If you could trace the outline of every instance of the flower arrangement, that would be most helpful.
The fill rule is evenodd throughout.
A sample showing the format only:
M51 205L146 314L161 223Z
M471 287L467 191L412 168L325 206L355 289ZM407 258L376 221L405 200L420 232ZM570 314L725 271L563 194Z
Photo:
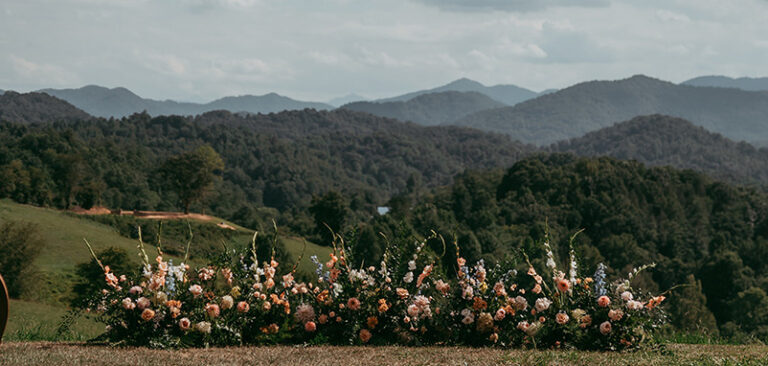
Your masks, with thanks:
M139 250L144 266L135 276L114 273L104 265L104 288L92 301L99 319L108 326L101 339L116 344L158 347L187 347L285 343L340 344L466 345L481 346L618 350L639 348L649 340L649 334L663 323L664 315L659 306L665 297L644 295L630 287L638 272L653 266L639 267L622 280L606 282L605 266L600 265L592 276L579 276L576 256L571 245L567 271L559 270L547 236L543 245L547 255L545 268L537 270L523 252L525 262L518 266L510 262L487 268L482 260L470 266L456 247L455 275L448 276L438 261L443 257L426 245L430 240L445 243L434 231L427 239L390 245L378 266L353 266L354 253L339 235L334 235L333 251L325 262L313 256L317 279L301 283L295 278L296 265L286 274L277 273L278 264L272 257L260 263L256 255L255 238L250 248L225 255L206 266L194 269L184 263L177 265L165 260L161 248L151 262L140 239Z

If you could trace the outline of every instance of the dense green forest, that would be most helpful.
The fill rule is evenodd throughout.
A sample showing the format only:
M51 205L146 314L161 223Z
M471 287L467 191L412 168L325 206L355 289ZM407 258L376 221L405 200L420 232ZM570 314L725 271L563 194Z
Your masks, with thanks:
M511 165L532 148L510 141L507 136L490 134L464 128L444 127L428 128L344 110L329 112L305 110L265 115L240 116L225 112L212 112L196 117L151 117L145 114L137 114L125 119L93 120L36 125L0 124L0 170L4 178L0 184L0 197L8 197L22 203L59 207L104 205L111 208L176 210L180 208L179 197L166 186L160 168L165 160L203 145L209 145L222 156L225 167L212 195L192 209L217 215L248 227L258 228L265 221L277 216L281 225L289 225L300 234L314 227L307 211L313 197L332 190L343 191L353 219L368 218L393 195L403 192L448 184L454 175L469 167L486 168Z
M533 257L542 257L532 239L542 239L548 226L561 259L567 260L568 239L576 230L585 229L576 239L576 250L584 260L579 266L593 272L599 262L607 263L612 274L624 274L643 264L656 263L658 267L642 276L642 287L648 290L665 291L677 285L686 285L673 291L670 309L676 324L684 329L718 331L730 336L749 334L768 340L768 295L768 195L718 182L693 171L668 168L649 168L640 163L604 158L582 158L561 154L549 154L524 159L507 170L491 170L468 172L458 175L453 183L417 200L411 197L400 197L391 214L374 220L357 230L375 244L368 248L368 260L376 260L385 243L372 234L380 231L390 236L409 232L422 233L435 229L448 238L456 238L464 256L492 263L523 250Z

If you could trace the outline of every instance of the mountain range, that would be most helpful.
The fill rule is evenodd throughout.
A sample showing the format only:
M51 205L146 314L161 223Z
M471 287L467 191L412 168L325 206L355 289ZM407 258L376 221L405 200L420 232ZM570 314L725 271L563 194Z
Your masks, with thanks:
M380 99L376 101L378 102L407 101L421 95L448 91L473 92L484 94L497 101L505 104L511 106L540 95L533 91L513 85L504 85L486 86L476 81L465 78L461 78L442 86L430 89L417 91L389 98Z
M768 77L756 78L744 77L738 78L734 78L723 76L703 76L691 79L681 83L685 85L712 87L733 88L751 91L768 91Z
M768 140L768 92L755 92L733 89L680 85L640 75L626 79L614 81L594 81L582 83L512 106L476 112L456 121L455 124L490 131L506 133L523 142L544 145L557 141L581 136L587 133L640 115L661 114L684 118L711 131L719 133L731 139L758 142Z
M378 116L398 119L402 121L409 121L428 126L449 124L459 118L478 111L507 106L506 105L478 92L445 91L418 95L412 99L401 101L377 102L356 102L344 105L340 108L351 110L365 112Z
M346 104L361 101L367 101L368 99L360 95L353 93L351 93L344 96L331 99L326 103L336 107L340 107Z
M298 101L287 97L272 93L259 96L249 95L225 97L205 104L170 101L172 100L161 101L143 98L125 88L120 87L111 89L99 86L90 85L76 89L44 89L39 91L69 102L94 116L109 118L114 117L118 118L144 111L151 115L196 115L215 110L227 110L233 112L262 113L273 113L288 110L309 108L318 109L334 109L331 105L322 103Z
M47 123L59 121L64 121L87 120L93 118L85 112L73 106L65 101L51 97L43 93L28 93L22 94L10 91L0 94L0 121L14 122L27 124L38 123Z

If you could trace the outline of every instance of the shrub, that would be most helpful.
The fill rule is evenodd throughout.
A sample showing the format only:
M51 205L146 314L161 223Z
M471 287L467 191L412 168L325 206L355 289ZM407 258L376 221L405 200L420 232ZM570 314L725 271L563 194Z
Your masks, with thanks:
M22 292L25 283L26 275L30 273L32 263L38 255L43 243L37 226L33 224L20 222L9 221L0 224L0 265L0 269L8 287L10 297L18 297Z

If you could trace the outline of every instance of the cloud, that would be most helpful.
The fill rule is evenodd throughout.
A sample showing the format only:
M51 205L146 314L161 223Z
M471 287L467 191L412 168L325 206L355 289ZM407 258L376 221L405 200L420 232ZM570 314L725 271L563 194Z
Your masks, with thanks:
M429 6L434 6L446 11L497 11L520 12L526 12L540 10L552 7L601 7L609 5L610 0L414 0Z
M656 13L656 15L660 20L668 22L690 23L691 19L686 15L677 13L667 10L660 9Z
M56 85L66 85L79 79L73 74L58 66L50 64L35 62L25 58L14 55L10 55L9 60L16 74L34 83L52 83Z

